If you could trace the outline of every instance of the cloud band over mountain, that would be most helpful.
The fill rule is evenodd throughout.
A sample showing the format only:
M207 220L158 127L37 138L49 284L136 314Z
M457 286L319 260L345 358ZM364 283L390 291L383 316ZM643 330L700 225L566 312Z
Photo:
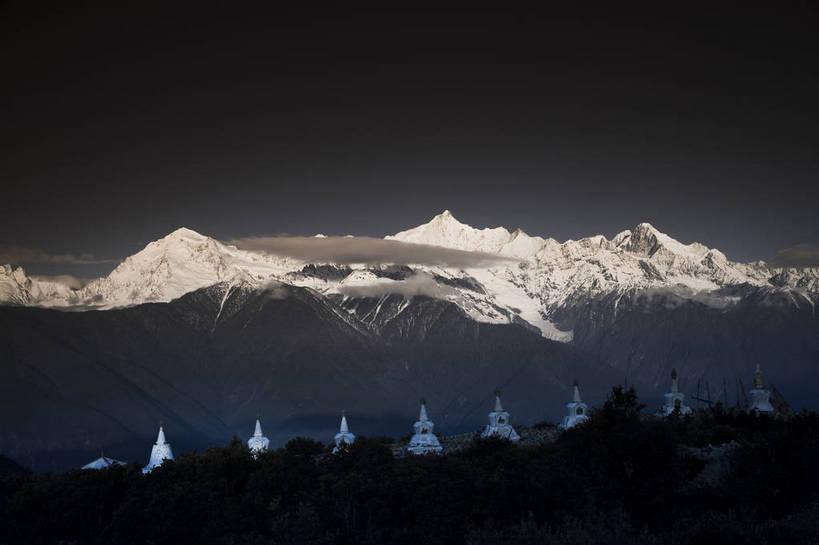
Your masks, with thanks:
M815 244L799 244L799 245L779 251L770 262L769 265L773 267L793 267L797 268L812 267L819 267L819 245Z
M494 264L507 263L515 260L483 252L474 252L421 244L415 244L369 237L248 237L229 241L229 243L246 250L259 251L316 263L329 262L343 264L365 263L372 264L410 264L464 268L490 266Z
M394 280L387 278L379 278L368 284L350 285L343 285L338 289L343 295L353 297L379 297L383 295L401 295L409 297L421 295L430 297L439 298L449 295L456 295L457 291L453 288L440 284L428 273L418 272L402 280Z

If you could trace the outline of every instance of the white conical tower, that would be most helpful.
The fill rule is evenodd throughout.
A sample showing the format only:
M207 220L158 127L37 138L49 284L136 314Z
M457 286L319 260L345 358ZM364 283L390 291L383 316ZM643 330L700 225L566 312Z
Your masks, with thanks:
M342 416L339 431L334 437L335 446L333 450L334 454L341 449L346 448L350 445L352 445L355 440L355 435L350 432L346 417L343 413Z
M253 436L248 439L247 443L250 450L254 457L258 455L259 453L267 451L269 446L269 439L263 435L263 434L260 422L260 416L257 416L254 433Z
M440 454L443 449L433 432L434 428L434 423L428 419L425 401L422 397L420 401L421 405L419 415L419 420L413 425L414 433L407 446L406 451L417 455L431 453L436 454Z
M568 412L567 416L564 417L558 428L567 429L575 426L587 420L588 407L582 400L580 395L578 383L576 379L573 384L573 401L566 405Z
M760 365L757 364L754 376L754 388L749 391L751 399L750 401L749 412L764 413L769 413L774 412L774 409L770 402L771 391L764 387Z
M147 473L151 471L156 467L160 466L165 460L172 460L174 459L170 444L166 440L162 423L160 423L159 430L156 443L152 447L149 462L143 469L143 473Z
M481 434L481 437L487 437L491 436L509 439L512 441L518 441L520 438L510 423L509 413L503 410L500 397L500 390L495 390L495 401L494 410L489 413L489 423Z
M692 412L691 408L684 404L684 394L679 391L676 369L672 369L671 374L671 391L664 394L664 404L658 412L657 416L668 416L677 411L682 415L689 414Z

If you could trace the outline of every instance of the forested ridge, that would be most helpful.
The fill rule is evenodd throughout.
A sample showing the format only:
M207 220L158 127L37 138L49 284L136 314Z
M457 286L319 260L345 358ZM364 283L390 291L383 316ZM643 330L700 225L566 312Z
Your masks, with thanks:
M304 437L291 440L285 447L254 457L238 438L227 446L183 454L144 477L136 465L101 470L41 474L18 472L0 474L0 543L46 543L391 544L439 543L444 544L625 544L741 542L807 544L819 541L819 415L807 412L787 418L758 416L717 406L688 417L648 418L641 414L635 392L617 387L586 424L561 434L555 442L527 448L504 441L476 439L468 449L444 456L394 458L386 438L359 438L345 453L331 454L327 446ZM730 445L723 455L708 458L697 454L710 451L708 445Z

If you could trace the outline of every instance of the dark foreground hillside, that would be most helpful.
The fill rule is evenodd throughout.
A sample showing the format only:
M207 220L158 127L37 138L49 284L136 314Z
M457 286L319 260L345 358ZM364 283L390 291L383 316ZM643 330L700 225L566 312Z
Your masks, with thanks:
M200 456L186 454L143 477L137 466L47 474L16 473L0 475L0 543L44 543L403 544L431 543L450 544L586 544L817 543L819 528L819 416L809 412L784 420L713 409L691 417L662 420L641 418L635 393L617 388L586 425L561 435L556 442L538 447L520 447L499 441L476 441L469 449L449 456L395 459L384 440L360 438L347 453L332 456L324 445L305 439L293 439L285 447L253 459L239 440Z
M20 307L0 307L0 452L35 471L62 470L83 465L104 450L123 460L141 460L147 456L160 419L166 423L170 440L179 451L226 443L235 435L247 437L256 414L269 415L264 428L275 447L295 436L331 438L337 430L338 414L345 408L359 434L374 436L409 430L418 413L417 399L423 395L429 401L438 429L451 434L473 430L484 423L494 387L502 387L518 424L530 424L562 415L574 378L580 378L587 401L601 400L622 375L566 344L551 341L518 325L476 323L452 303L415 296L389 331L373 332L337 304L304 288L279 288L274 292L235 288L225 283L190 293L174 301L106 311L72 312Z

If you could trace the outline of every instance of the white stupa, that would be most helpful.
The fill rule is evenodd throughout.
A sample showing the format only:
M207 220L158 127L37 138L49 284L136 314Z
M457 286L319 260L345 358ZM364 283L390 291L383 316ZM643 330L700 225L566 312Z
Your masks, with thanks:
M339 431L334 437L335 446L333 449L333 453L337 453L339 450L344 449L352 445L355 440L355 435L350 432L346 418L346 417L343 413L342 416Z
M674 413L677 409L681 415L690 414L692 411L690 407L684 404L684 394L679 391L676 369L672 369L671 374L671 391L664 394L664 398L665 402L656 415L666 417Z
M267 451L269 446L269 439L263 435L259 416L257 416L254 433L248 440L247 443L250 450L254 457L258 455L259 453Z
M569 429L587 420L588 406L582 401L579 390L578 382L575 380L573 384L573 401L566 405L568 412L567 416L564 417L559 427L561 429Z
M749 412L764 413L770 413L774 412L774 409L770 402L771 391L764 387L760 365L757 364L754 376L754 389L749 390L750 398Z
M489 422L480 436L484 438L491 436L508 439L512 441L518 441L520 437L511 425L510 420L509 413L504 410L501 403L500 394L500 390L495 390L495 401L494 410L488 414Z
M170 444L166 440L162 424L160 423L158 435L156 443L152 447L149 461L142 471L144 473L148 473L156 467L160 466L166 460L172 460L174 459Z
M414 425L414 434L406 447L406 451L416 455L429 454L427 453L440 454L443 449L433 432L434 428L434 423L428 419L425 403L425 401L422 397L420 410L419 419Z
M108 468L113 466L120 465L128 465L124 462L120 461L104 456L101 452L101 456L95 460L83 466L82 469L85 470L89 469L96 470L100 470Z

